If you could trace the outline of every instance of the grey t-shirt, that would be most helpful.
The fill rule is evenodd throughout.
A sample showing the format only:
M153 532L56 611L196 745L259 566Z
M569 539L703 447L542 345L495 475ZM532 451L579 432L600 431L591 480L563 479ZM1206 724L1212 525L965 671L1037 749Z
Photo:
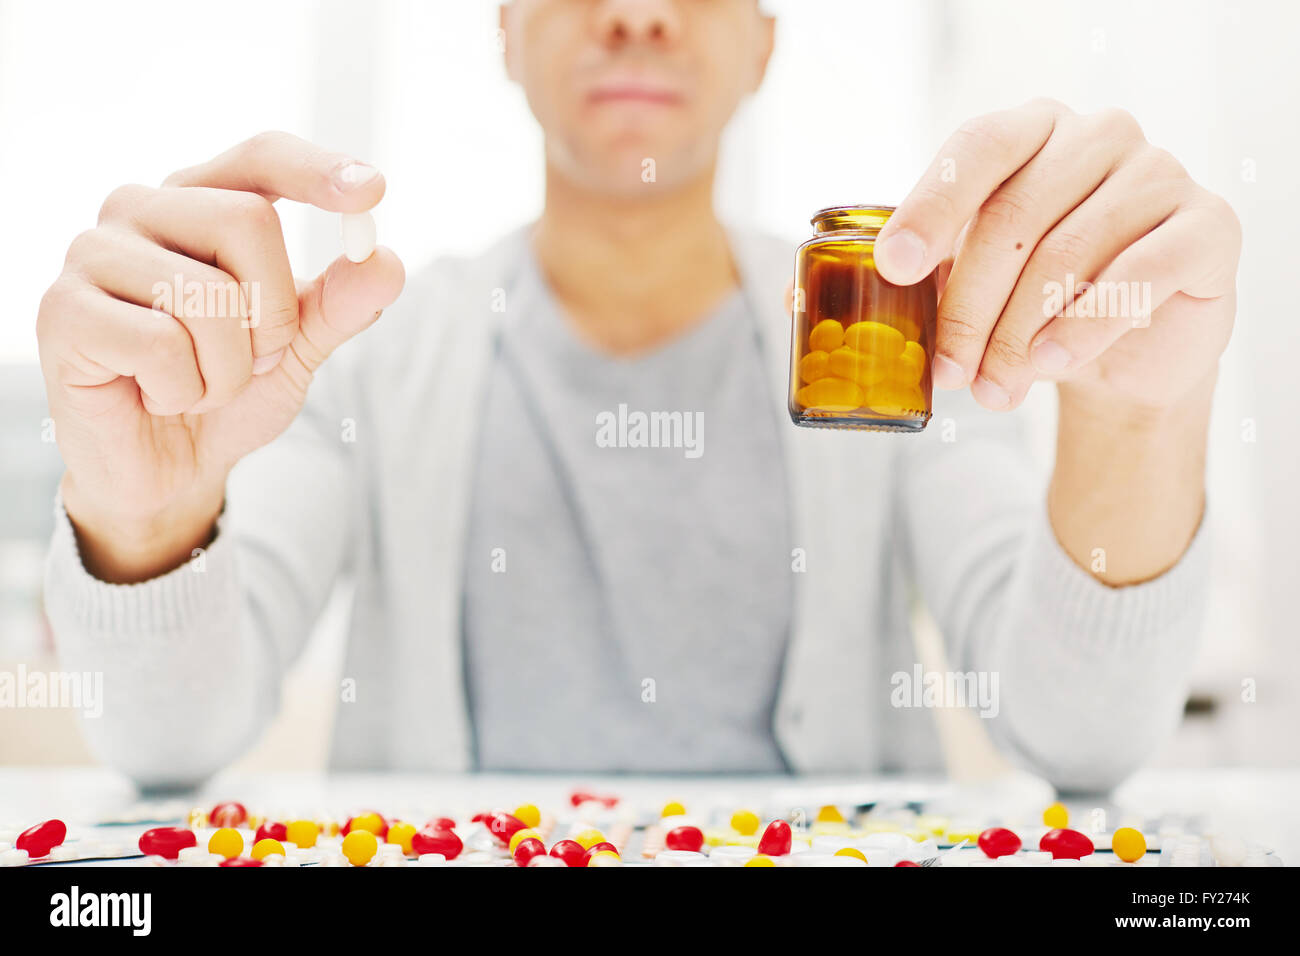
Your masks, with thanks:
M507 309L488 386L469 518L464 599L466 679L479 768L655 772L773 771L786 769L772 732L772 714L791 617L791 545L777 415L766 380L753 316L741 292L734 293L715 313L661 348L632 358L609 356L578 338L529 254Z

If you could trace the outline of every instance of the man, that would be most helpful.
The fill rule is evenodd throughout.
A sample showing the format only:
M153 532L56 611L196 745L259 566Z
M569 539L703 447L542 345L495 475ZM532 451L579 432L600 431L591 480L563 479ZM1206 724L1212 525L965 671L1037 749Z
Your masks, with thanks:
M1048 100L981 117L956 131L879 237L876 265L889 281L910 285L937 269L944 282L933 371L938 386L970 393L936 409L942 426L915 437L798 431L783 419L790 318L780 302L792 260L789 246L724 229L710 205L718 137L739 101L759 86L773 43L773 23L752 0L520 0L502 7L507 66L545 131L546 203L541 219L474 260L444 260L420 275L374 331L354 340L403 289L403 265L387 248L294 286L272 200L283 197L341 213L368 210L385 191L379 171L283 134L266 134L169 178L161 189L125 186L108 197L97 227L77 238L39 313L41 356L66 471L47 581L47 605L67 667L105 672L106 711L85 729L97 754L147 786L200 781L250 744L274 713L278 684L340 573L357 584L332 761L337 768L796 771L931 767L937 758L929 713L891 706L891 674L912 671L907 597L915 589L941 624L951 668L997 676L998 700L987 725L1001 747L1063 788L1106 788L1137 766L1178 721L1207 578L1203 469L1211 391L1232 323L1239 228L1228 205L1198 186L1121 111L1082 116ZM1045 499L1016 445L1014 410L1037 377L1059 380L1058 455ZM595 423L617 409L695 413L706 423L697 457L680 448L603 447ZM1150 313L1096 316L1085 308L1044 317L1047 287L1144 282ZM260 289L257 321L190 308L153 309L156 282Z

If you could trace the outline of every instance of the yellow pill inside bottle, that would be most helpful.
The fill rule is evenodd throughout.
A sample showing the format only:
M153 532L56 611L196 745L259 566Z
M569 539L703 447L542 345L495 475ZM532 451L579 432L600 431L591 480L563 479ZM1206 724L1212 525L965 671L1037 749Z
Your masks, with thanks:
M797 399L801 405L806 408L830 412L849 412L862 407L865 401L865 394L862 388L853 381L835 377L828 377L816 381L798 390Z

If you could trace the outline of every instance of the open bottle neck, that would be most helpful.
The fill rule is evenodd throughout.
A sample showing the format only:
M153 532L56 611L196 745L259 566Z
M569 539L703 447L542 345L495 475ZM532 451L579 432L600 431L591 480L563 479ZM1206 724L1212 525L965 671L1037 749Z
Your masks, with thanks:
M895 207L854 205L830 207L821 210L812 217L811 222L817 235L833 233L851 233L875 236L894 212Z

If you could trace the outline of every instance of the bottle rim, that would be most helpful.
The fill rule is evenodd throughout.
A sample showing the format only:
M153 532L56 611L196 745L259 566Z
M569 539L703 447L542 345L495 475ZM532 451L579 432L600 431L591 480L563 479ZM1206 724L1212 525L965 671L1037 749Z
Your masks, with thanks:
M865 204L846 204L823 208L814 214L810 222L819 233L833 231L878 231L890 217L895 210L895 206Z

